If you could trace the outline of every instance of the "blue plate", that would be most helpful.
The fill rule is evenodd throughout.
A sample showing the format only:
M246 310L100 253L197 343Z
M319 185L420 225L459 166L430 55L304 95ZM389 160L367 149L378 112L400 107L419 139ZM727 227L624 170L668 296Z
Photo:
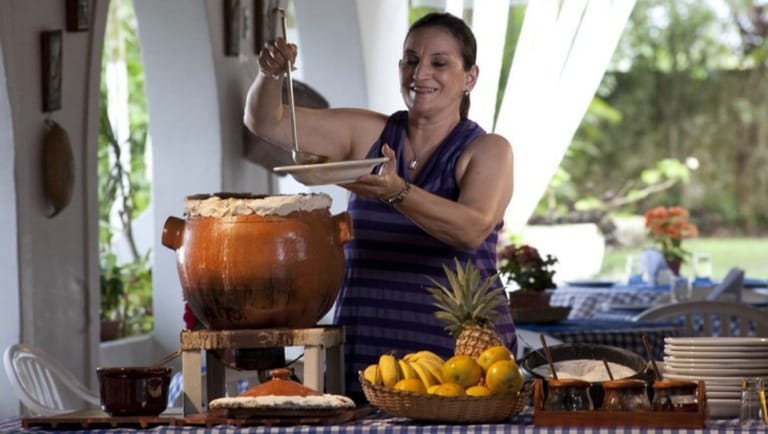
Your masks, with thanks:
M757 288L768 287L768 280L764 279L750 278L744 278L743 283L743 287L748 288Z
M576 280L574 281L567 281L566 284L570 286L581 287L613 287L616 283L615 281L601 280Z

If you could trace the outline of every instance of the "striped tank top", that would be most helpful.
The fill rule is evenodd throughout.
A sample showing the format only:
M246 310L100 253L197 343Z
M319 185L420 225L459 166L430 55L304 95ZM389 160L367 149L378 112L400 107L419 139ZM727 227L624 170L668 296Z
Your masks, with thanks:
M353 194L349 199L348 210L352 219L353 239L345 245L346 270L335 313L335 323L345 327L345 377L347 394L358 397L361 389L357 373L376 361L381 354L394 351L399 358L411 351L431 350L446 358L453 354L455 340L445 329L446 324L435 318L434 298L425 290L425 286L434 286L429 277L447 284L442 264L454 267L454 258L458 258L462 264L471 259L485 277L496 273L496 254L498 234L502 224L498 224L478 249L469 250L452 247L434 238L396 210L380 201L361 198ZM485 131L474 122L464 118L439 146L415 179L410 180L403 150L407 133L407 111L398 111L389 118L381 135L369 152L368 158L380 157L382 144L388 144L397 154L397 173L417 186L433 194L456 201L460 193L454 176L457 160L468 144ZM509 311L505 306L496 320L495 327L514 354L517 345L515 330Z

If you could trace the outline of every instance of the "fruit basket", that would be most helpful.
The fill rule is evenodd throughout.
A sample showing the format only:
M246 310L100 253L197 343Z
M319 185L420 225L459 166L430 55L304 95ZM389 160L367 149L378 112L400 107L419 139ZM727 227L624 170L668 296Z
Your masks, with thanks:
M522 411L527 402L530 395L530 385L526 384L523 390L515 394L503 394L484 397L474 397L470 396L450 397L428 394L420 394L392 389L370 383L360 373L359 378L365 396L372 405L394 416L405 417L417 420L456 423L474 423L507 421Z

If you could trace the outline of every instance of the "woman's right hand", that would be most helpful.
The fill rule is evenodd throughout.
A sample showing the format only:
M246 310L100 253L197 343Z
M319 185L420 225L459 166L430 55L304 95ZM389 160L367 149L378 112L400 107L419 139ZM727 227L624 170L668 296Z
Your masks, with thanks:
M293 67L297 53L297 46L286 42L285 38L277 38L274 42L266 42L259 55L259 62L260 72L274 79L278 79L283 76L287 69L289 64Z

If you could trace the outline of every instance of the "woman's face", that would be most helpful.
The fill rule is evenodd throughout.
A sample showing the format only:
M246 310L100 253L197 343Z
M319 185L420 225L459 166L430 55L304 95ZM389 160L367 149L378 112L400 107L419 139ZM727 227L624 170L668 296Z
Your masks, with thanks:
M464 91L472 89L476 75L476 66L465 72L459 43L447 30L437 27L425 27L413 31L405 41L403 55L400 65L401 92L406 105L412 113L434 115L445 110L451 114L459 112L459 107Z

